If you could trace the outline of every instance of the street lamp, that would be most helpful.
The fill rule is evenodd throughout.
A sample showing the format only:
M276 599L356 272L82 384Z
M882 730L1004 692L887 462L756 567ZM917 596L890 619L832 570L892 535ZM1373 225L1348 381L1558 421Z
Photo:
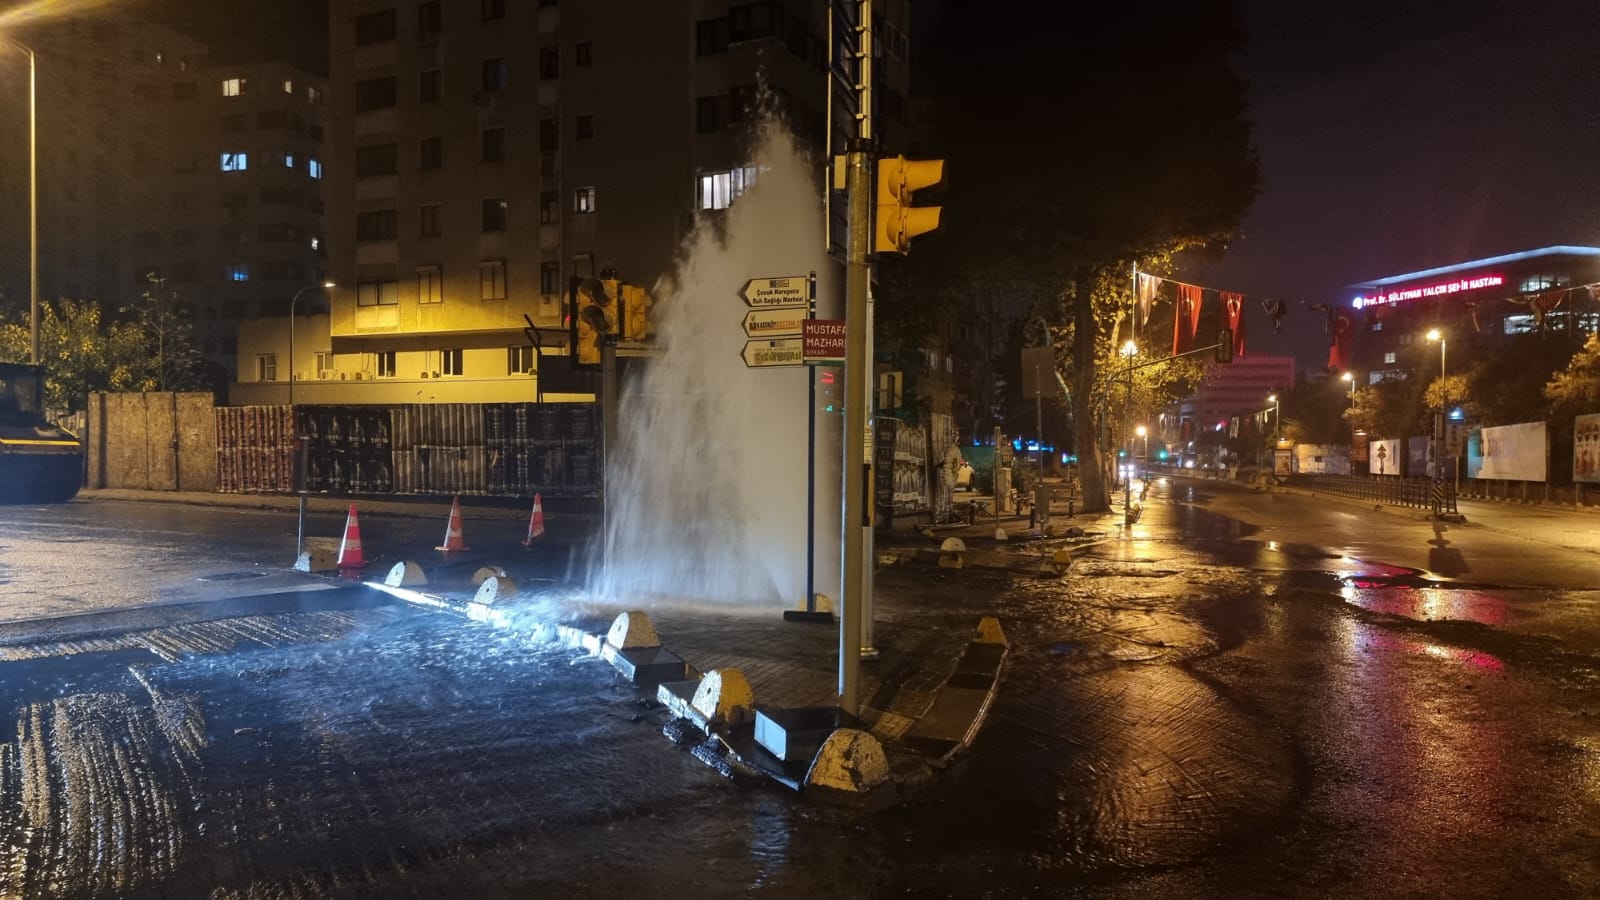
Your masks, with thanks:
M1133 362L1138 350L1136 343L1130 339L1123 344L1118 352L1127 360L1124 418L1125 429L1130 417ZM1131 509L1131 462L1132 452L1131 441L1127 441L1130 468L1125 470L1119 463L1119 475L1124 482L1125 494L1125 510Z
M1148 428L1144 425L1139 425L1136 429L1136 435L1143 440L1143 457L1148 463Z
M294 350L295 336L295 319L297 303L301 296L309 291L335 288L336 284L331 281L325 281L319 284L307 286L296 292L292 297L289 314L288 391L288 405L293 406L293 393L295 370L295 354Z
M30 217L30 335L31 363L37 366L40 362L40 339L38 273L37 163L36 114L36 57L32 48L13 39L7 38L0 41L27 55L29 64L29 195Z
M1448 388L1446 378L1446 354L1447 340L1439 328L1432 328L1424 335L1429 342L1437 341L1440 345L1440 408L1433 432L1433 444L1434 476L1436 483L1442 479L1443 435L1445 420L1449 407ZM1435 516L1441 512L1439 499L1435 494L1434 510Z

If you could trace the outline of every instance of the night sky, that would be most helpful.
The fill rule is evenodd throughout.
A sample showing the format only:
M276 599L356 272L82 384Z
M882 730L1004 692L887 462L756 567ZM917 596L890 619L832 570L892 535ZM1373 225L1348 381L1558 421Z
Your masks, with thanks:
M1290 301L1283 335L1274 339L1258 304L1250 328L1252 346L1264 352L1293 353L1305 363L1325 363L1323 326L1301 303L1350 301L1352 282L1550 244L1600 245L1600 4L1590 0L1552 0L1515 4L1468 0L1399 3L1365 0L1323 5L1252 0L1246 6L1248 49L1240 68L1247 78L1263 176L1262 193L1229 253L1220 263L1188 267L1181 275L1211 286Z
M1538 0L1514 4L1484 0L1349 0L1335 5L1246 0L1247 52L1238 65L1250 83L1251 115L1263 171L1262 192L1237 241L1222 262L1187 265L1178 276L1210 286L1289 301L1283 335L1274 337L1258 303L1252 303L1251 345L1257 352L1290 353L1319 367L1326 351L1320 321L1302 304L1349 301L1351 282L1549 244L1600 244L1600 4L1592 0ZM158 17L193 30L225 52L267 56L281 53L325 71L326 0L148 0Z

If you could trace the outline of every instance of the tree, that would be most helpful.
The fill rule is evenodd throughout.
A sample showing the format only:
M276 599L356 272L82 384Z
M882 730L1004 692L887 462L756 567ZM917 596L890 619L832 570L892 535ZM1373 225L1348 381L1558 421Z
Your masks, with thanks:
M198 354L193 347L188 325L166 311L130 309L130 320L108 320L97 301L65 299L40 302L40 361L45 371L46 405L52 409L73 411L83 409L89 393L107 391L187 390L199 386ZM18 320L0 324L0 360L25 363L30 357L30 326L26 312Z
M1116 349L1130 332L1132 266L1161 275L1172 254L1189 249L1220 249L1255 197L1259 175L1244 115L1243 86L1228 62L1241 46L1238 11L1231 3L1173 5L1156 16L1127 4L1062 4L1048 12L1037 10L1025 28L979 4L956 4L948 11L939 74L936 150L948 157L944 233L935 251L911 259L946 277L970 265L1000 261L1037 287L1041 317L1062 336L1062 367L1068 374L1086 511L1108 507L1102 451L1110 434L1106 386L1118 367Z
M1569 416L1588 413L1600 412L1600 334L1591 334L1582 349L1572 357L1565 369L1558 371L1543 388L1543 396L1551 402L1553 415Z

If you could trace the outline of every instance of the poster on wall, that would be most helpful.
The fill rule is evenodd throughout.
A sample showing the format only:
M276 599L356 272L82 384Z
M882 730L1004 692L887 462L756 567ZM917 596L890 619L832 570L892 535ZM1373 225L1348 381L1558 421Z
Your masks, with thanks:
M1467 444L1467 477L1472 478L1542 482L1547 480L1548 466L1548 441L1546 423L1542 422L1486 427L1469 437Z
M1414 478L1431 477L1434 472L1431 465L1432 457L1432 440L1427 436L1419 437L1413 436L1407 440L1408 458L1406 473L1408 477Z
M1388 476L1399 476L1401 472L1400 451L1400 439L1377 439L1369 441L1369 474Z
M1364 432L1357 432L1352 437L1350 459L1352 463L1365 463L1369 461L1369 436Z
M1578 415L1575 420L1573 470L1574 481L1582 483L1600 483L1600 414Z

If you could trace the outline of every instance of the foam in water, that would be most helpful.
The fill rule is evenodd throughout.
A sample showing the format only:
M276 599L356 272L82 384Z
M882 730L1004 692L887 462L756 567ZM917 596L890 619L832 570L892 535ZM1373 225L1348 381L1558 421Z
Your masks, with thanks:
M747 338L741 324L747 308L737 292L749 278L819 274L818 317L840 317L829 260L823 252L820 167L804 158L784 128L769 122L760 129L750 164L758 170L754 185L734 202L722 221L702 218L687 241L674 274L654 289L660 357L636 368L621 392L618 451L610 456L606 480L610 557L591 573L590 588L596 597L631 604L681 603L793 608L805 594L808 379L807 368L747 368L741 356ZM818 592L836 594L839 550L838 416L822 415L818 421Z

